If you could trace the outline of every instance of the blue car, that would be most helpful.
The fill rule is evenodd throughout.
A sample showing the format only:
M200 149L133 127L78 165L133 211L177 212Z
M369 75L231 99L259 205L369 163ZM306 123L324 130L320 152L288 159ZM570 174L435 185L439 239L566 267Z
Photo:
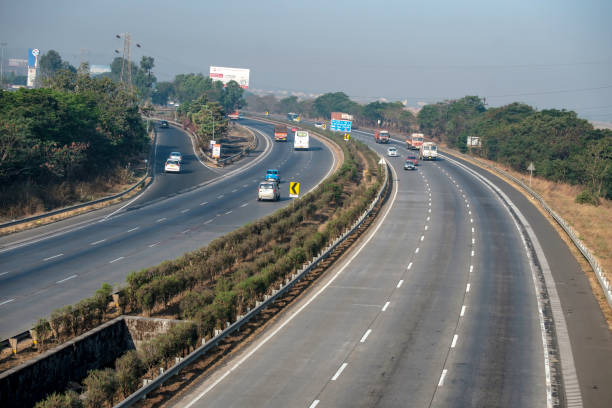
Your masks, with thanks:
M265 180L268 181L275 181L278 183L280 183L280 175L278 170L276 169L268 169L266 173Z

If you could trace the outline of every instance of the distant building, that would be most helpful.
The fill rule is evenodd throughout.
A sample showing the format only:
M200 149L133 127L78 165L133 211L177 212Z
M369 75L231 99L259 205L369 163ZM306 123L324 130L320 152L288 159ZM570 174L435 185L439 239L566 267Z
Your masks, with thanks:
M104 73L111 72L111 70L110 65L91 65L90 68L90 74L95 75L103 74Z

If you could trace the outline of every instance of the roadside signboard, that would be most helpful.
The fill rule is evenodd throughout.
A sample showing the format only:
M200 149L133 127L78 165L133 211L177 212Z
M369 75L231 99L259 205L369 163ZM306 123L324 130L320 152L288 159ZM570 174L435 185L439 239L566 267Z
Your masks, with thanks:
M224 67L210 66L209 77L214 81L221 81L224 85L233 80L237 82L243 89L248 89L249 85L250 69L236 68Z
M298 182L290 182L290 187L289 196L292 198L298 198L299 196L299 189L300 183Z
M213 146L212 153L212 157L215 158L220 158L221 154L221 144L214 144Z
M340 112L332 112L331 117L330 130L334 131L345 132L351 133L351 131L353 116L349 114Z

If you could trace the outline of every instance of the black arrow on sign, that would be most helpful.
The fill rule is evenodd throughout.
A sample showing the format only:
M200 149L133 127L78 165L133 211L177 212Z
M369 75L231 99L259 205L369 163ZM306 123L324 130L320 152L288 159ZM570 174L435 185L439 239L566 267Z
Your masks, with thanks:
M296 182L293 183L291 183L291 193L295 195L298 195L298 192L296 191L296 187L300 184Z

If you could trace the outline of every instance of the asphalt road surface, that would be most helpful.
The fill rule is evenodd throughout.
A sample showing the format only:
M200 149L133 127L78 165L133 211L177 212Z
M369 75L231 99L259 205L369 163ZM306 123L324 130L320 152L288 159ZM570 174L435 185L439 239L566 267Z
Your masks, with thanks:
M58 224L44 230L35 230L9 236L1 242L0 257L0 337L5 338L30 328L37 319L64 305L75 303L84 297L91 296L102 283L121 284L130 271L155 265L206 245L211 240L290 203L288 196L289 181L300 181L302 195L318 183L329 173L334 161L332 153L318 140L311 138L311 149L307 151L294 151L291 143L275 143L271 141L273 126L245 119L242 123L261 133L257 151L237 164L221 170L204 168L191 153L190 142L184 133L172 128L160 131L155 165L157 173L155 184L135 201ZM277 202L258 202L256 189L268 168L278 168L281 175L281 200ZM163 159L173 150L181 150L185 156L185 172L180 174L162 174Z
M515 406L528 407L545 406L549 398L542 331L531 264L521 235L510 213L495 194L475 177L448 161L423 162L416 171L403 171L403 157L387 158L395 170L395 188L386 211L367 235L305 296L254 342L195 386L174 405L185 407L346 407L363 406L416 407ZM388 146L374 146L381 153ZM398 145L404 157L407 151Z

